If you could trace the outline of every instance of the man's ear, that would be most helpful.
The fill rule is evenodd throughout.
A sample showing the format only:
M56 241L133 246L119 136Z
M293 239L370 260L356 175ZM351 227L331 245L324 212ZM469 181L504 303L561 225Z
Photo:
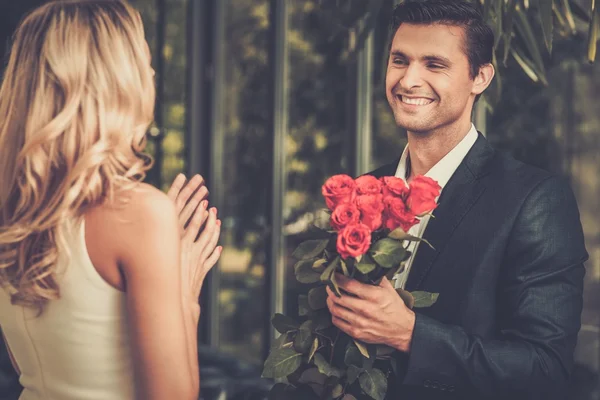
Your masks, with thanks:
M495 69L491 63L484 65L480 67L477 75L474 79L473 87L472 90L472 94L476 95L480 95L490 84L495 74Z

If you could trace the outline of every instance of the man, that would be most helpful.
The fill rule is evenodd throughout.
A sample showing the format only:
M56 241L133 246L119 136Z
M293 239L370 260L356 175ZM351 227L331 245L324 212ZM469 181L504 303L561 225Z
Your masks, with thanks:
M386 94L397 124L407 130L408 142L400 161L371 172L376 177L396 175L409 181L417 175L426 175L438 181L442 190L433 218L424 220L410 232L424 237L435 247L420 246L395 284L409 291L420 290L439 293L438 301L430 308L409 310L386 278L379 286L370 286L339 276L340 286L358 297L344 296L338 298L329 291L328 304L334 324L351 336L364 342L384 344L395 348L399 363L398 374L389 377L388 399L566 399L567 381L573 365L573 354L580 325L584 270L583 263L587 258L577 205L571 190L564 182L544 171L523 164L494 150L471 123L472 108L477 98L489 85L494 75L492 60L493 34L475 7L466 2L449 0L407 1L395 8L392 24L392 38L386 80Z

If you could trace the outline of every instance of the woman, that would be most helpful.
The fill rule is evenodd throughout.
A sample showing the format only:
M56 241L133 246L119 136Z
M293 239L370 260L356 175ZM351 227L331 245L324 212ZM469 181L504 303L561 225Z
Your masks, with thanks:
M176 187L171 193L179 208L161 191L141 182L151 164L143 152L145 132L153 118L154 100L153 73L140 15L122 0L65 0L51 2L28 14L15 33L13 48L0 90L0 296L0 324L24 389L20 399L197 399L200 390L197 354L198 297L205 274L216 262L222 249L216 246L221 226L214 209L207 210L202 190L184 207L192 191L202 185L197 177L179 194Z

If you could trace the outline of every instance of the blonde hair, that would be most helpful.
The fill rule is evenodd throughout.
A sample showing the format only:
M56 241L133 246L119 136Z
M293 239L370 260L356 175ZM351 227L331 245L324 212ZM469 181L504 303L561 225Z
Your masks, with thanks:
M63 221L70 219L78 220L89 209L111 199L116 192L132 186L143 180L153 161L143 153L146 131L153 118L155 91L150 58L139 13L122 0L62 0L48 3L36 9L23 20L14 35L13 46L0 90L0 285L8 289L13 303L33 308L41 313L48 301L59 297L59 288L55 277L58 255L64 241Z

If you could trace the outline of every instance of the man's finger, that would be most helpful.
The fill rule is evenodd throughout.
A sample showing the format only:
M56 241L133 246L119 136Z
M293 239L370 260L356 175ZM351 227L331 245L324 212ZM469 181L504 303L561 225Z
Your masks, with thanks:
M361 283L353 279L347 277L340 273L336 273L336 280L339 287L345 290L345 291L363 299L372 299L374 294L373 289L377 287ZM379 290L379 288L376 289Z
M176 176L167 193L168 197L175 203L178 195L185 183L186 179L185 174L181 173Z
M359 314L366 315L365 309L368 303L364 300L359 298L349 296L344 294L340 297L337 297L327 285L326 290L332 303L336 306L345 308Z
M395 290L388 278L384 276L379 285L381 288L386 289L390 289Z

